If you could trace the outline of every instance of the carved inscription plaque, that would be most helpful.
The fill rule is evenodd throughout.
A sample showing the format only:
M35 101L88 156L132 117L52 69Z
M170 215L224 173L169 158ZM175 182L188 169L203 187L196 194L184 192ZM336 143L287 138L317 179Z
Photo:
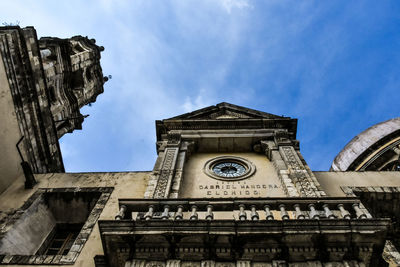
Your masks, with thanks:
M264 183L260 184L256 184L252 182L240 181L217 181L213 183L209 183L199 184L198 187L199 192L208 197L223 197L221 196L230 197L266 197L270 196L275 193L277 193L273 191L280 191L281 189L279 184L268 184Z
M242 198L275 197L284 197L285 194L277 174L271 162L263 155L252 153L232 153L226 154L218 153L209 154L203 153L199 153L191 156L185 165L183 175L183 183L178 197L189 198L225 198ZM219 180L211 177L204 172L204 168L208 162L214 158L220 157L239 157L253 163L256 170L252 175L244 179L238 180L235 176L230 180Z

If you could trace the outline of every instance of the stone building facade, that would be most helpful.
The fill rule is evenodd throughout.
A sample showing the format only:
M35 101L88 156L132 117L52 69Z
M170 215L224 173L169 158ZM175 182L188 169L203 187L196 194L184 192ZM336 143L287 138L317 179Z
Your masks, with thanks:
M17 26L0 27L0 121L2 126L0 130L0 148L3 153L3 158L0 164L0 194L23 172L27 178L27 186L31 187L34 182L31 173L64 172L64 168L58 139L67 132L71 132L75 129L81 129L84 117L79 110L82 106L95 101L97 96L103 92L103 85L104 81L100 64L100 53L104 48L97 46L94 39L78 36L67 39L63 39L48 37L38 39L33 27L21 28Z
M397 170L392 168L334 170L329 172L312 172L301 154L297 133L297 119L279 116L226 103L222 103L168 119L156 121L157 157L153 170L145 172L64 173L58 142L59 137L80 127L83 119L78 108L95 100L97 95L103 91L103 79L99 62L101 48L92 40L80 36L68 39L46 38L37 39L34 28L0 27L0 72L2 125L7 125L0 132L3 159L0 176L0 266L39 266L154 267L190 267L349 266L397 266L399 231L398 222L400 191L400 172L382 170ZM380 145L369 144L381 151L391 145L393 130ZM31 177L21 169L21 161L30 165ZM359 152L363 157L371 159L380 152L374 153L367 149L369 153ZM355 156L357 162L370 162ZM342 166L338 159L334 164ZM348 161L347 166L356 166Z

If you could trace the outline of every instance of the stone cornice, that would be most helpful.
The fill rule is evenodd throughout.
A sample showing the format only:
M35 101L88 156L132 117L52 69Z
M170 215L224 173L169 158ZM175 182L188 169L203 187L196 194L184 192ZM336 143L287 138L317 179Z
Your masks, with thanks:
M297 119L285 118L280 118L278 119L234 119L218 120L214 119L202 120L172 120L156 121L157 142L161 140L161 136L169 131L174 130L205 130L234 129L287 129L289 138L296 139L297 123Z
M133 221L129 220L117 221L98 221L105 254L109 260L110 266L123 266L125 261L133 258L138 259L165 260L169 259L192 260L227 260L231 261L242 260L262 261L279 260L302 261L305 255L311 260L330 260L339 261L349 257L364 262L368 265L370 260L374 261L379 257L384 245L389 219L342 220L327 219L321 220L246 221L220 220L207 221L175 220Z

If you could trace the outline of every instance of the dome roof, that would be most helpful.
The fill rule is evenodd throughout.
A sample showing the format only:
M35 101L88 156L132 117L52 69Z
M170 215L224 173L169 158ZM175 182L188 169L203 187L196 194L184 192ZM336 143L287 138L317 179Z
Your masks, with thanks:
M400 117L385 121L372 126L353 138L341 151L335 158L331 167L331 171L365 170L368 167L374 165L375 169L368 168L371 170L379 170L377 164L373 165L372 163L382 156L387 150L400 144ZM380 159L380 165L382 168L384 162ZM387 158L390 155L386 155Z

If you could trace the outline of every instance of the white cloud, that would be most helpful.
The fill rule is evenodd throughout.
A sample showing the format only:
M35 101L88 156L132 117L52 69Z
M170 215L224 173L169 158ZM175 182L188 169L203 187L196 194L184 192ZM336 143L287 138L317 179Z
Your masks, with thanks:
M184 112L189 112L206 107L214 104L217 104L212 102L216 99L210 100L210 99L207 95L206 90L202 89L199 93L194 99L190 97L186 97L184 104L182 105Z
M87 112L92 116L83 124L83 132L75 132L68 138L63 138L61 145L65 159L75 158L74 165L67 165L67 169L76 171L80 168L94 168L126 170L127 166L112 160L119 157L121 161L130 162L129 169L151 169L154 158L145 159L149 154L154 153L154 120L167 118L224 101L259 109L269 112L301 117L301 125L310 117L316 126L314 133L307 132L307 137L302 140L309 143L323 133L322 126L330 123L331 119L340 106L351 103L354 90L334 92L327 90L327 86L335 86L336 80L327 85L327 79L340 70L340 60L345 60L353 35L360 37L359 31L371 32L386 18L374 19L377 15L363 6L357 8L352 4L341 5L330 2L319 3L299 1L208 0L204 1L190 0L155 1L145 0L98 0L62 2L35 0L5 1L0 12L4 22L21 21L21 26L32 25L36 27L39 36L69 37L76 34L87 35L105 47L101 61L105 75L112 74L114 78L106 84L104 93ZM381 93L373 106L376 114L381 112L380 107L388 101ZM395 78L387 87L383 86L382 90L396 96L395 92L398 82ZM111 159L97 162L96 158L107 157ZM394 70L392 77L399 77L398 72ZM103 156L100 147L108 154ZM83 145L88 145L84 152Z
M252 8L253 6L249 4L250 3L246 0L221 0L221 4L228 14L231 14L232 10L235 9L239 9L239 10Z

